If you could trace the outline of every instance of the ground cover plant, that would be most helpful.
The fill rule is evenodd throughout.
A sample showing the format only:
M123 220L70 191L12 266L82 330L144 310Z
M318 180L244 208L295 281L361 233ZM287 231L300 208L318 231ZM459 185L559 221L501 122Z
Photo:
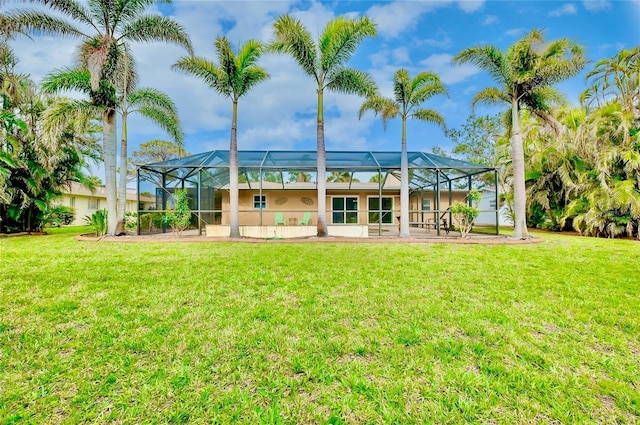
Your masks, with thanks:
M77 242L68 229L52 229L52 236L0 238L0 423L208 423L285 424L310 423L592 423L637 423L640 418L640 292L638 288L639 242L544 234L544 243L533 245L477 245L320 243L316 244L175 242L171 243Z

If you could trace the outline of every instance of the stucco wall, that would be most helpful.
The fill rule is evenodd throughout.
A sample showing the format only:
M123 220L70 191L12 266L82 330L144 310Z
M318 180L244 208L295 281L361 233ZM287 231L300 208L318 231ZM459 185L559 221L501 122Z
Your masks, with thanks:
M239 197L239 224L244 225L275 225L275 212L282 212L286 223L291 225L299 223L305 212L310 212L312 217L309 225L315 226L317 222L316 190L263 190L262 194L266 197L266 207L261 212L259 208L254 208L254 197L260 194L259 190L241 190ZM326 200L328 225L333 225L331 210L333 197L358 197L358 224L364 225L369 223L367 208L368 208L368 197L378 197L378 190L367 191L328 190ZM229 225L229 194L226 190L222 192L222 225ZM393 216L400 216L400 199L398 191L383 191L382 197L393 197ZM412 196L410 202L411 210L421 210L421 204L419 198ZM440 201L442 211L449 206L449 194L441 193ZM467 192L453 192L453 201L463 201ZM422 216L426 218L426 214L414 213L410 219L413 223L422 221ZM434 194L425 192L424 199L431 199L431 209L434 208ZM393 224L397 223L394 217ZM434 215L429 214L430 219Z

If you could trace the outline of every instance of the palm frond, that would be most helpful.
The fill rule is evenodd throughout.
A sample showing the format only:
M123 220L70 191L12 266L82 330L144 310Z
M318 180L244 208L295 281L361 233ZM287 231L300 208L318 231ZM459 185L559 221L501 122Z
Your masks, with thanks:
M412 118L422 121L436 124L446 130L445 120L441 114L434 110L430 109L419 109L414 111L411 115Z
M358 118L361 119L365 112L369 110L373 111L376 116L380 115L382 119L384 130L386 130L388 120L399 116L401 112L398 104L391 99L376 95L367 98L362 104L358 114Z
M176 105L168 95L157 89L151 88L140 88L129 94L127 98L127 104L132 108L137 108L145 106L148 107L152 107L161 109L173 115L177 116L178 114Z
M511 79L507 59L501 51L496 46L487 45L485 46L473 47L465 49L453 58L452 64L473 64L484 70L488 71L494 80L500 85L505 84Z
M498 105L504 103L510 104L511 100L506 93L495 87L489 87L482 90L473 97L472 104L473 108L477 103L481 103L489 105Z
M368 17L364 17L354 20L341 16L330 21L326 26L319 40L318 46L320 51L320 65L323 73L330 73L332 69L343 67L353 54L360 43L366 38L376 35L376 25Z
M173 19L158 15L144 15L133 21L128 23L122 28L122 32L117 40L129 40L143 42L161 41L174 43L185 48L191 56L193 53L193 48L189 37L183 26Z
M328 90L349 94L355 94L363 96L374 96L378 91L377 85L369 74L363 71L351 68L341 68L327 75L328 81L325 86Z
M66 35L76 37L88 37L81 30L65 20L50 15L50 14L34 11L13 11L6 14L11 20L12 25L21 32L25 31L29 31L36 34L53 35Z
M317 53L316 47L310 34L300 21L289 15L283 15L278 18L274 24L275 32L275 40L268 45L268 50L279 53L287 53L291 55L307 75L312 76L319 82Z
M96 29L92 22L92 9L97 8L94 1L89 10L79 2L74 0L32 0L34 1L48 6L52 9L63 14L72 19L94 27Z
M170 113L166 109L150 106L143 106L138 109L139 113L148 118L154 122L171 136L176 144L180 147L182 147L184 143L184 134L182 131L177 115Z
M212 88L221 94L231 97L232 93L231 87L225 83L225 77L223 71L215 64L204 58L198 57L183 57L171 67L172 69L181 71L194 76L202 80Z
M59 93L63 91L77 90L84 93L89 93L91 90L91 77L89 72L85 70L74 68L65 68L61 70L55 70L53 73L46 76L42 84L42 88L46 93L53 94Z
M253 86L260 82L264 81L270 77L268 73L263 68L256 66L252 66L248 68L245 68L241 75L241 84L238 93L239 97L244 95L248 93Z

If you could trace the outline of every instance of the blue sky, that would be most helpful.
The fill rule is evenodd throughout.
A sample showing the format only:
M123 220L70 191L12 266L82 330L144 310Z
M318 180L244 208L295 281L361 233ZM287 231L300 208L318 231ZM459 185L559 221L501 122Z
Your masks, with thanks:
M473 66L451 67L450 59L466 47L482 44L492 44L504 49L532 28L544 29L547 40L566 37L581 43L591 61L613 56L621 49L640 45L640 0L548 1L340 1L326 2L272 1L208 1L174 0L172 5L150 8L150 12L172 16L186 28L192 39L196 55L215 60L214 38L223 34L236 46L254 37L267 43L272 37L272 23L280 15L288 12L299 18L313 34L319 34L327 21L338 15L360 16L367 15L378 24L378 36L364 41L348 65L370 72L384 94L390 97L392 76L399 67L407 68L412 75L421 71L437 72L448 88L449 96L433 97L425 106L438 110L444 117L449 127L459 127L471 113L470 100L479 90L493 84L488 77ZM260 61L272 77L240 101L238 135L240 149L315 149L315 82L303 74L291 58L267 54ZM179 48L160 44L134 46L134 53L138 60L141 87L155 87L169 94L178 105L186 137L186 148L191 154L214 149L228 149L231 113L231 101L215 93L197 79L171 70L171 65L186 52ZM399 150L399 123L392 122L385 133L379 120L370 114L359 121L356 114L363 100L356 96L328 93L325 97L326 137L327 150ZM35 36L32 40L23 37L11 42L20 61L19 70L30 75L37 83L51 70L71 64L77 40ZM453 147L439 127L414 121L408 124L408 149L430 151L435 144L449 151ZM130 152L148 140L167 137L161 130L142 118L132 118L129 126ZM575 103L585 85L584 74L558 86ZM32 7L21 2L5 4L3 8ZM496 113L501 109L476 109L477 114Z

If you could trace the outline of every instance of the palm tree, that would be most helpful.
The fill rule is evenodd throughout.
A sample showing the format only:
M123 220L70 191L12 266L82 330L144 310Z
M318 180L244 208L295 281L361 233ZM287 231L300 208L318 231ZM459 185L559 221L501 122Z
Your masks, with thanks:
M442 116L434 110L420 108L421 104L432 97L439 94L447 94L446 89L436 74L429 72L420 72L415 78L411 79L409 73L406 69L399 69L394 76L393 82L395 99L386 98L379 95L371 97L364 102L359 111L359 119L368 110L372 110L376 115L380 114L386 131L387 120L397 117L402 118L401 151L401 191L400 238L409 237L409 182L408 159L406 136L406 123L408 118L413 118L422 121L435 123L444 128L445 124Z
M22 27L37 32L78 37L82 40L79 50L79 68L88 70L90 77L90 102L101 111L103 130L103 154L105 166L105 182L109 222L107 235L115 235L117 224L117 204L116 161L117 137L115 132L117 99L116 88L119 72L121 76L124 62L129 63L125 46L130 42L146 42L159 41L170 42L183 46L191 53L192 49L190 40L182 26L172 19L158 15L143 14L155 0L123 0L116 2L109 0L97 0L86 3L75 0L56 1L52 0L35 0L71 19L74 23L53 17L46 13L35 11L25 11L12 15ZM93 33L85 32L84 27L92 29Z
M587 74L587 80L592 80L592 87L588 88L582 95L583 100L597 102L599 107L614 99L618 100L624 107L627 111L633 111L636 119L640 119L640 47L636 47L628 50L624 49L613 57L601 60L596 63L593 70Z
M522 109L527 109L550 123L555 123L550 113L549 102L557 97L557 93L551 89L553 85L578 74L587 62L580 47L567 39L559 39L545 44L541 30L532 30L503 53L497 47L489 45L467 48L457 55L453 62L457 64L472 63L487 71L500 87L489 87L478 93L473 100L473 105L479 102L490 104L508 103L510 107L511 125L511 151L513 167L513 185L515 218L513 238L520 239L529 237L526 221L526 201L524 155L520 122Z
M351 172L347 171L332 171L328 177L326 182L343 182L358 181L357 179L353 179L352 174Z
M371 77L365 72L346 67L346 62L354 53L359 43L366 38L376 34L376 25L366 17L353 20L345 17L338 17L328 22L315 45L309 31L296 19L287 14L278 18L275 23L275 40L269 45L272 51L291 55L307 75L314 78L317 85L317 179L318 209L317 236L322 237L327 236L326 213L326 155L324 133L323 94L325 90L364 96L370 96L376 93L377 88Z
M183 57L174 65L174 69L180 70L198 77L219 93L230 98L232 102L232 119L229 155L230 201L230 236L235 238L240 237L239 226L239 199L238 174L237 123L237 109L239 99L250 91L256 84L270 77L265 70L257 65L257 61L263 51L263 45L258 40L249 40L236 55L226 37L218 37L215 42L218 59L218 65L200 57Z
M120 169L120 179L118 187L117 222L117 234L124 230L128 175L128 136L127 132L128 116L134 113L138 113L153 121L166 131L181 148L183 147L183 133L180 126L177 109L170 97L157 89L149 88L134 89L128 77L132 74L127 68L133 66L125 60L122 74L125 79L120 85L119 101L117 108L122 120L121 128Z

